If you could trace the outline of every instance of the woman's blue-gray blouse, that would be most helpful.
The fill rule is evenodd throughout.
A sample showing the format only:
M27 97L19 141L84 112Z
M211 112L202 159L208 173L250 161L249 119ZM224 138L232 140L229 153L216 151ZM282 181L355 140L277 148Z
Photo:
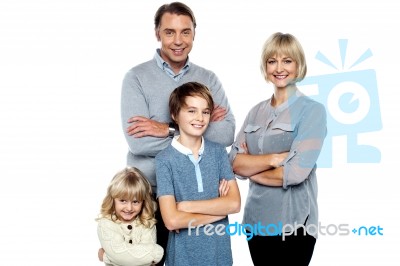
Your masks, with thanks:
M259 234L273 235L277 233L277 228L287 232L292 230L290 226L306 225L308 233L317 238L318 215L317 196L316 162L320 153L326 133L326 112L324 106L306 96L297 90L286 102L275 108L271 104L271 99L259 103L250 110L236 138L229 155L232 163L238 153L245 152L240 147L241 143L246 142L250 154L268 154L289 152L289 155L282 164L284 170L283 187L273 187L261 185L249 180L249 189L244 211L243 223L249 230ZM242 179L247 177L236 176Z

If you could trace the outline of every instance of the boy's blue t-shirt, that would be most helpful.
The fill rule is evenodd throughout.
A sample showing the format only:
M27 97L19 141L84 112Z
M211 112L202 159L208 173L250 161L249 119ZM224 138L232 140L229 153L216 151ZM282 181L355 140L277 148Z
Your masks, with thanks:
M174 195L177 202L183 201L204 200L219 197L219 183L221 179L232 180L234 176L225 147L219 144L204 139L204 150L199 158L198 162L201 174L202 192L199 192L199 186L198 173L196 177L195 165L187 155L180 152L171 145L159 153L156 157L157 197L165 195ZM178 233L170 231L166 253L166 265L182 266L227 265L232 265L232 257L230 237L225 231L229 223L227 218L199 228L185 229L180 229Z

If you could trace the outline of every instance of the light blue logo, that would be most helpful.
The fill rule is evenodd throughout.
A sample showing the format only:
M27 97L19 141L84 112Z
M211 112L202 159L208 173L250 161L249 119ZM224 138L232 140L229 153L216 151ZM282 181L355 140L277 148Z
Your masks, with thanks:
M378 131L382 129L382 125L376 76L375 70L371 69L353 71L349 71L355 66L363 62L372 56L372 51L368 49L353 63L347 68L346 56L348 39L339 39L339 46L342 64L341 71L322 53L319 50L314 58L340 72L315 76L307 77L302 81L298 83L298 87L307 86L318 86L318 95L310 95L310 97L324 105L327 112L327 124L328 132L324 142L323 148L318 160L318 167L332 167L332 138L335 136L347 136L347 163L379 163L381 159L381 154L379 149L372 145L360 144L358 138L358 134L362 133ZM338 154L334 156L344 156Z

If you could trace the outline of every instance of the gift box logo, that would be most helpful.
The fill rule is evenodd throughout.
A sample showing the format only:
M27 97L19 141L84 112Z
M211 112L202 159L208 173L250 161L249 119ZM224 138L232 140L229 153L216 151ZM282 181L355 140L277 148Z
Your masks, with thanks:
M381 130L382 126L377 83L375 70L371 69L352 71L349 70L372 56L371 50L367 49L347 70L342 72L308 77L298 84L300 86L318 86L318 95L310 95L310 97L325 105L327 113L327 122L328 132L318 162L318 167L331 167L333 155L332 152L332 140L334 136L346 136L347 140L347 163L379 163L381 159L381 155L380 150L371 143L365 144L360 144L358 138L359 133L373 132ZM342 65L342 70L344 70L346 61L346 55L348 39L340 39L339 43ZM323 53L317 51L316 59L325 64L339 70ZM335 156L344 156L339 154L335 154ZM301 89L303 92L307 89Z

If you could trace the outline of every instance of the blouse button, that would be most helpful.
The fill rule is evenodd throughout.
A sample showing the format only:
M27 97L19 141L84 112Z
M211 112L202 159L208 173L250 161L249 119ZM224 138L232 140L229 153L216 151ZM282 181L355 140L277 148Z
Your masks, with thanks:
M129 240L129 244L132 244L132 240Z
M130 231L132 229L132 225L128 225L127 227Z

